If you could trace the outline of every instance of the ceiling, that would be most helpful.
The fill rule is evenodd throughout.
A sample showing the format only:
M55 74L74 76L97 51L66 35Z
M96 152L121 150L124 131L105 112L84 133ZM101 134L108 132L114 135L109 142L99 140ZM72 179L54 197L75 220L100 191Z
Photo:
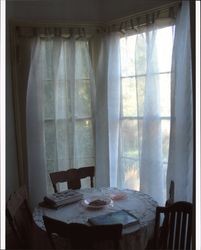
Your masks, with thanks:
M174 0L7 0L6 4L7 16L8 18L12 17L16 18L29 19L66 19L74 21L76 20L83 21L108 21L114 19L124 17L136 13L158 7L159 6L166 5L172 2L177 2Z

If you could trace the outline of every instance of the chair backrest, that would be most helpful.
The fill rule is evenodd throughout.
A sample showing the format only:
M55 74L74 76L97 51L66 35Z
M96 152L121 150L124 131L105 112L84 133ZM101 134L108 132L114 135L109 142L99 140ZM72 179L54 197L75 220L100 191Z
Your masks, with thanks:
M57 182L58 183L66 182L67 184L68 189L80 189L81 187L81 179L83 178L90 177L90 184L92 188L94 186L93 179L93 178L95 174L95 167L93 166L88 166L90 167L85 167L77 169L70 169L66 171L62 171L54 172L50 173L50 176L53 186L55 192L58 192L57 186Z
M95 167L93 166L89 166L87 167L83 167L78 169L79 177L81 179L88 177L90 177L90 183L91 187L94 187L94 183L93 181L95 174Z
M28 206L27 197L27 192L25 187L23 186L17 191L10 195L6 205L6 215L9 223L18 240L21 247L26 249L30 242L31 232L33 224L33 220L31 212Z
M165 206L168 206L173 204L174 202L174 187L175 189L174 181L171 180L169 190L169 197L167 201L166 202Z
M158 249L181 249L185 250L186 249L190 249L192 238L192 211L193 207L191 203L183 201L180 201L166 207L156 207L156 216L154 236L155 248ZM164 216L164 221L161 228L160 225L160 220L162 213Z
M48 217L47 216L43 216L44 223L51 243L53 248L57 249L55 241L56 236L66 239L69 244L70 242L70 249L93 249L94 245L96 248L100 244L106 241L108 243L112 243L112 248L105 248L108 249L119 249L119 242L121 238L122 232L122 224L107 225L91 226L84 225L86 224L72 223L68 224Z

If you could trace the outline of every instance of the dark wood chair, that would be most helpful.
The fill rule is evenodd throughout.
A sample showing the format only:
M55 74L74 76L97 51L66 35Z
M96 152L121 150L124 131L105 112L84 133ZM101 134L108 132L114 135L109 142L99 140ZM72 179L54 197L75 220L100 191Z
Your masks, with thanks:
M89 167L85 167L76 169L70 169L66 171L62 171L54 172L50 173L50 178L53 185L54 191L54 192L58 192L57 184L59 183L66 182L67 184L68 189L80 189L81 187L81 179L88 177L90 177L90 186L93 187L94 187L93 179L95 174L95 167L93 166L87 166Z
M169 206L173 204L174 202L174 190L175 188L174 181L171 180L170 184L169 193L169 197L166 202L165 206Z
M156 207L156 216L154 234L154 249L169 249L167 250L176 249L180 249L185 250L190 249L192 238L192 211L193 207L191 203L183 201L180 201L166 207ZM161 228L161 215L164 215L164 221Z
M68 224L48 217L47 216L43 216L44 223L51 243L53 248L56 249L60 248L67 249L67 248L72 249L119 249L119 245L122 233L122 224L107 225L91 226L84 225L86 224L72 223ZM65 239L65 244L59 246L55 242L59 243L58 239L62 240L60 239Z
M93 187L94 187L94 181L95 171L95 167L93 166L89 166L87 167L83 167L78 169L78 173L80 180L87 177L90 177L90 186Z
M18 246L14 248L19 249L51 249L47 235L47 233L39 228L34 222L31 212L28 205L26 188L24 186L12 194L11 195L8 200L6 206L6 213L7 219L16 239L16 244Z

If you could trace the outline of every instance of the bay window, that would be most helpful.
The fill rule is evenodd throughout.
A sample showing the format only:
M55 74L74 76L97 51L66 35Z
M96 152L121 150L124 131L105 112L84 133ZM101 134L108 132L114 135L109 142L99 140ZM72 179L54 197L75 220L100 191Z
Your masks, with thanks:
M31 26L18 23L12 26L12 45L14 62L13 73L15 94L14 99L16 119L20 185L28 184L33 206L37 204L47 193L53 191L48 173L73 168L78 168L91 165L95 166L95 181L96 187L109 186L139 190L150 195L162 205L166 198L166 174L168 181L173 179L173 170L169 176L165 173L174 163L177 155L174 146L180 140L170 140L178 128L175 108L177 104L176 92L180 93L175 84L178 78L171 78L177 73L175 69L178 64L172 64L172 55L175 26L175 17L179 6L176 4L158 11L148 12L139 16L134 15L123 20L116 20L102 24L81 25L42 23L38 26Z

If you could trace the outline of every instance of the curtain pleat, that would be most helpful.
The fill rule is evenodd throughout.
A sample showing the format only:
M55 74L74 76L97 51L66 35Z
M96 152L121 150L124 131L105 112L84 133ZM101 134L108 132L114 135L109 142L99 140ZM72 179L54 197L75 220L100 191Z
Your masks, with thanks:
M140 171L140 190L143 192L149 194L162 205L164 201L163 198L163 184L164 182L162 148L161 116L160 111L160 94L159 75L155 74L158 70L157 52L156 40L157 28L153 25L152 29L148 29L146 33L146 45L147 49L146 68L145 84L144 105L144 115L143 120L142 141L141 156Z

